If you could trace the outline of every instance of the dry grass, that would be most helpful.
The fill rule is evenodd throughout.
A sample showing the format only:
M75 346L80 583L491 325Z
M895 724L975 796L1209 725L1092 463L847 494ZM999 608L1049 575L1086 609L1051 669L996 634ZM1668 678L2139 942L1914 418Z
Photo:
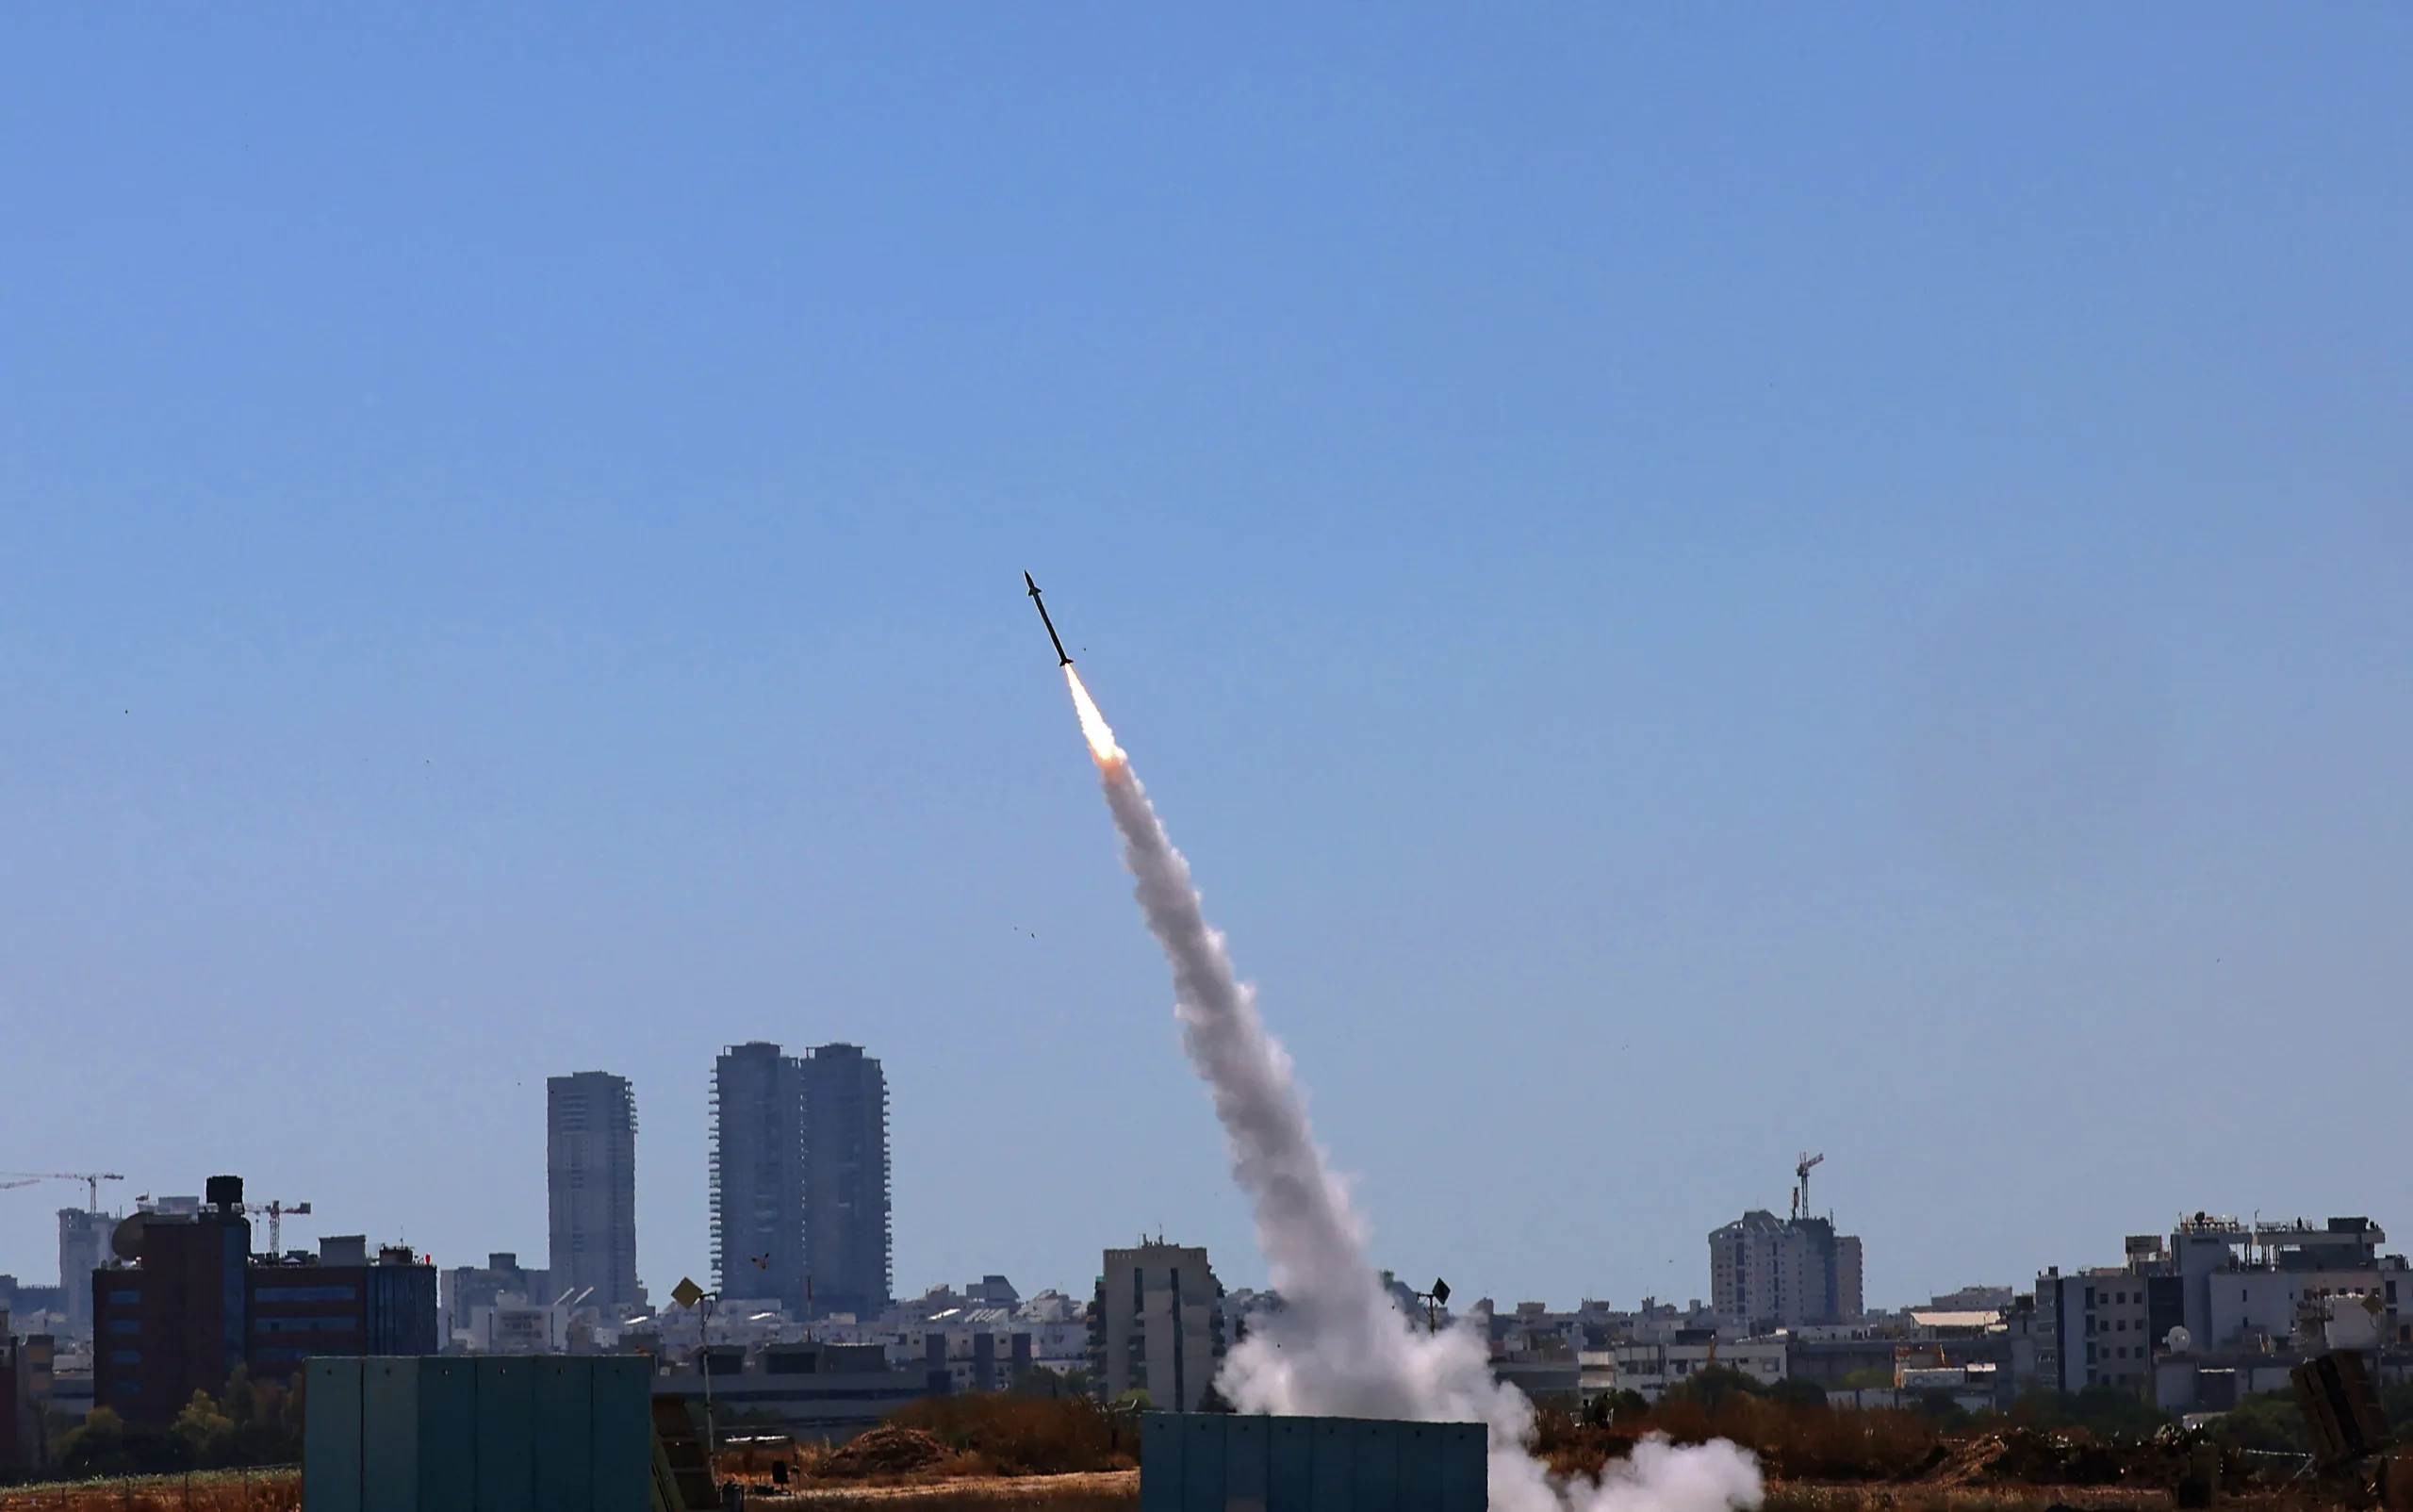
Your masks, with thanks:
M1076 1474L1136 1468L1139 1447L1136 1424L1086 1397L1050 1398L985 1394L928 1397L907 1405L888 1419L893 1425L927 1433L954 1453L944 1469L958 1474L1007 1476Z
M2167 1489L2146 1487L2114 1487L1816 1486L1779 1482L1769 1486L1764 1512L2044 1512L2057 1506L2078 1512L2168 1512L2173 1501ZM2352 1504L2311 1487L2296 1491L2222 1495L2215 1505L2229 1512L2303 1512Z
M1023 1512L1042 1502L1053 1512L1128 1512L1138 1496L1136 1422L1088 1399L974 1394L926 1399L902 1406L879 1428L838 1448L809 1442L733 1446L719 1453L714 1467L723 1477L744 1481L753 1495L788 1491L780 1500L809 1501L836 1512L854 1503L889 1503L903 1497L939 1512L959 1512L1009 1504Z
M767 1494L763 1487L748 1487L748 1505L795 1506L813 1512L1133 1512L1139 1502L1139 1472L1134 1470L1059 1475L968 1477L875 1487L806 1485L783 1495Z
M1754 1451L1773 1476L1786 1480L1844 1483L1896 1481L1914 1477L1941 1463L1947 1452L1945 1438L1929 1417L1904 1411L1863 1411L1772 1402L1737 1393L1712 1411L1697 1400L1679 1398L1606 1425L1582 1422L1564 1411L1547 1408L1537 1414L1535 1452L1558 1475L1597 1476L1607 1462L1625 1456L1643 1435L1656 1432L1685 1445L1722 1437Z
M100 1481L41 1484L0 1488L0 1512L300 1512L303 1499L300 1471L288 1470L195 1472L189 1475L136 1477Z

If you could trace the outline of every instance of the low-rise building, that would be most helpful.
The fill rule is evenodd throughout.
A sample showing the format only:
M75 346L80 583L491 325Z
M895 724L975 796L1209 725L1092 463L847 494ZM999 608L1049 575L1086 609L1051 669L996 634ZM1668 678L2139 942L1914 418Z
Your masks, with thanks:
M2236 1399L2271 1372L2323 1349L2341 1312L2385 1361L2396 1350L2413 1356L2413 1275L2404 1256L2381 1254L2385 1233L2362 1217L2250 1224L2200 1212L2162 1235L2130 1236L2124 1264L2062 1273L2057 1267L2039 1276L2032 1323L2035 1381L2072 1393L2096 1385L2147 1392L2171 1410L2217 1410L2198 1405Z
M129 1423L164 1426L198 1390L217 1395L238 1365L255 1379L285 1381L312 1355L430 1355L437 1352L435 1272L404 1246L386 1246L371 1259L360 1236L328 1238L318 1257L253 1257L238 1177L211 1177L208 1199L191 1215L151 1211L127 1238L135 1256L93 1273L95 1405L109 1406Z
M549 1270L520 1266L516 1252L492 1252L484 1267L455 1267L441 1273L442 1335L448 1348L488 1350L485 1340L493 1332L492 1321L480 1322L481 1310L550 1306L568 1299L555 1293Z
M1662 1342L1630 1342L1615 1347L1614 1390L1633 1390L1654 1404L1669 1389L1697 1377L1714 1367L1736 1370L1765 1386L1771 1386L1788 1377L1788 1341L1783 1338L1723 1340L1712 1337Z
M1222 1285L1213 1274L1206 1249L1144 1241L1136 1247L1105 1251L1103 1272L1097 1282L1091 1338L1093 1369L1110 1401L1141 1390L1159 1410L1196 1411L1220 1370L1225 1348Z
M887 1363L884 1346L797 1342L744 1350L714 1348L710 1352L710 1396L715 1407L772 1418L792 1434L835 1439L867 1429L910 1401L948 1392L954 1384L951 1370L944 1362L900 1369ZM707 1393L701 1360L654 1376L654 1395L700 1403Z
M46 1469L48 1461L47 1425L52 1406L52 1377L55 1339L50 1334L14 1335L10 1314L0 1310L0 1474L10 1478Z

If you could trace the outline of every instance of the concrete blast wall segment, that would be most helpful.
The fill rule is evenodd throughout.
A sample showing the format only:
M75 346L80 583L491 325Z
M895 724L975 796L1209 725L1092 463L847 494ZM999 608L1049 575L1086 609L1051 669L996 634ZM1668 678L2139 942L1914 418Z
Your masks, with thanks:
M651 1361L644 1356L314 1358L306 1362L304 1507L311 1512L647 1512L651 1500Z
M1149 1413L1142 1420L1141 1512L1486 1512L1486 1433L1482 1424L1248 1415Z

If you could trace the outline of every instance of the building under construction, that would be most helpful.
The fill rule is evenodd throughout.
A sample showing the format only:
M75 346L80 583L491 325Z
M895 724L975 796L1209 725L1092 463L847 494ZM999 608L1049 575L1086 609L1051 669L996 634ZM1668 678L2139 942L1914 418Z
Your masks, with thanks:
M1779 1329L1855 1323L1863 1312L1862 1246L1858 1237L1837 1234L1832 1218L1811 1217L1808 1175L1826 1158L1804 1153L1797 1166L1791 1215L1782 1221L1765 1209L1754 1209L1710 1234L1712 1306L1723 1330L1752 1337Z

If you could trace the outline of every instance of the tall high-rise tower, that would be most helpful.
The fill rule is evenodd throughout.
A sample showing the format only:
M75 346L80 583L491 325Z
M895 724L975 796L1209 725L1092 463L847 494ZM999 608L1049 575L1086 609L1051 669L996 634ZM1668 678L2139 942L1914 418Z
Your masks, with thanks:
M551 1288L557 1292L590 1290L583 1302L606 1309L643 1304L637 1277L634 1200L634 1141L637 1120L631 1083L625 1078L598 1071L548 1078L548 1160Z
M804 1186L803 1105L797 1061L772 1043L755 1042L726 1048L714 1063L712 1182L715 1285L726 1298L778 1299L801 1314L807 1307Z
M726 1049L714 1065L713 1175L714 1261L717 1285L727 1297L777 1298L797 1313L876 1315L889 1304L892 1281L886 1088L880 1062L852 1044L830 1044L790 1058L775 1044L753 1042Z
M804 1117L806 1257L816 1313L850 1312L866 1319L885 1309L891 1298L892 1257L886 1086L880 1061L849 1044L833 1044L814 1048L799 1062Z

